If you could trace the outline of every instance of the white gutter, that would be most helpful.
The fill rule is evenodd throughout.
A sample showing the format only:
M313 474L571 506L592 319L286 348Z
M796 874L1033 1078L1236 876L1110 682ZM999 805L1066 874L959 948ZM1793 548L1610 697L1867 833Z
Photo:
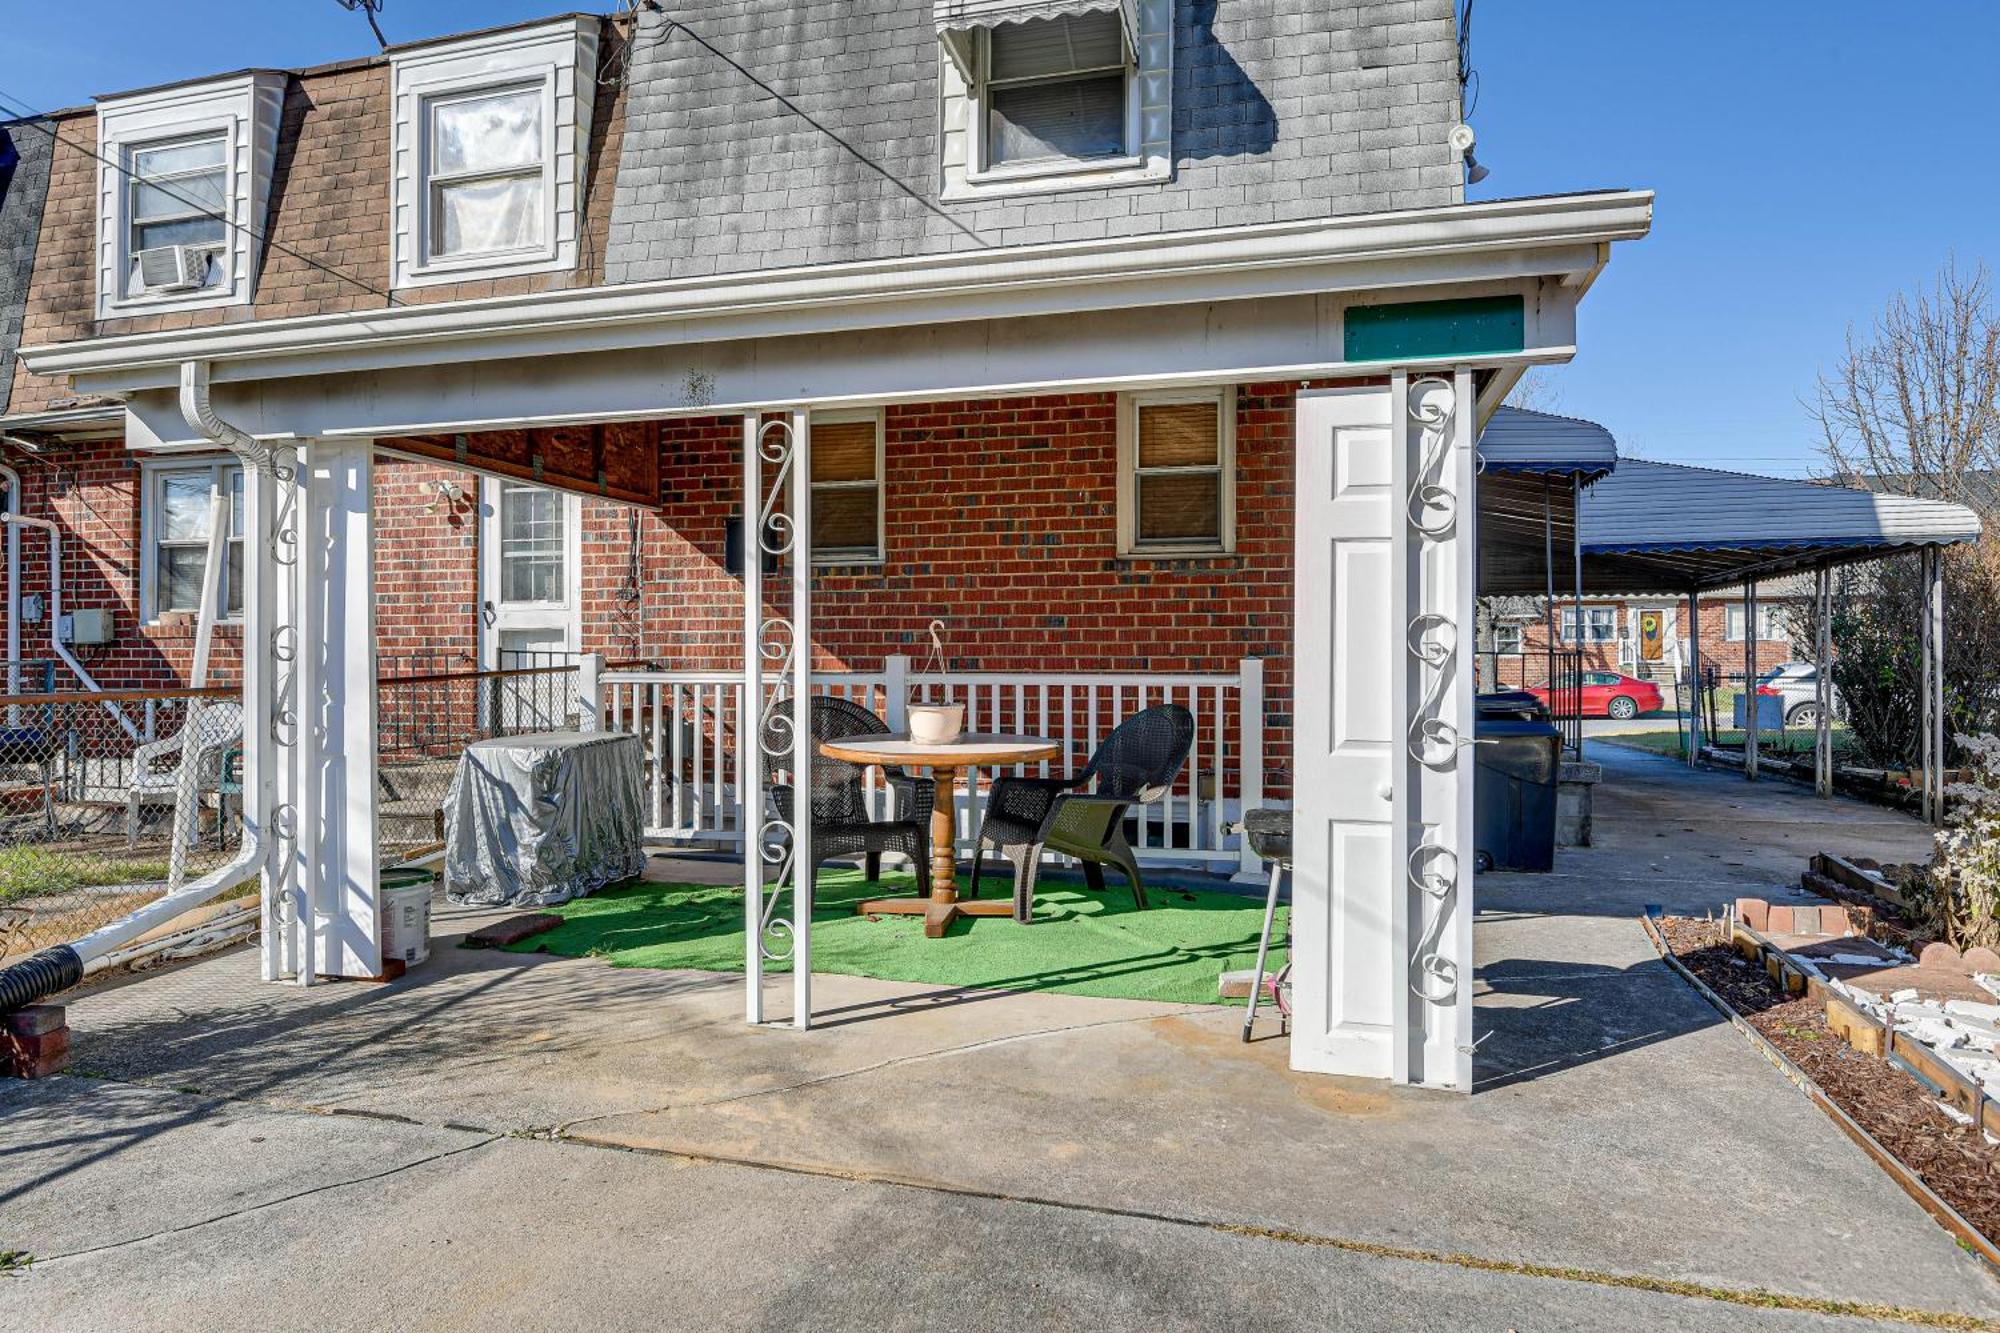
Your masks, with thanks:
M755 313L776 315L761 336L842 328L858 308L907 306L908 323L935 321L939 302L1005 293L1045 292L1066 310L1104 309L1152 303L1147 288L1166 280L1307 268L1361 268L1387 261L1485 256L1554 249L1576 252L1549 269L1565 275L1594 268L1609 242L1643 237L1651 226L1652 194L1644 191L1614 191L1368 214L1266 225L969 251L628 284L143 333L21 348L20 355L32 373L48 376L119 376L126 388L163 387L168 372L190 361L212 361L223 379L268 377L274 370L231 364L279 358L306 359L338 352L379 353L419 341L431 361L508 355L491 343L543 333L621 330L593 340L593 347L649 345L674 326ZM304 364L278 373L318 373ZM485 344L475 352L455 345L469 341Z

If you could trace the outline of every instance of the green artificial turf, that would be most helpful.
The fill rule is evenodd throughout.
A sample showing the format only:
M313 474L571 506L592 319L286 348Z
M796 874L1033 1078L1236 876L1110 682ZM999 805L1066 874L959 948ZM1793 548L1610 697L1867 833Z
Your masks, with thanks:
M1262 898L1157 886L1148 888L1149 908L1141 912L1115 871L1101 896L1078 884L1045 881L1038 887L1033 924L1022 926L1008 917L960 918L943 939L925 939L920 916L859 917L853 909L862 899L914 893L909 875L887 875L880 885L866 885L858 870L823 869L819 876L812 936L812 970L955 987L1013 989L1190 1003L1216 1003L1219 973L1253 966L1262 916ZM506 947L514 951L602 957L614 966L740 972L745 958L741 888L635 882L549 909L565 918L563 926ZM983 886L988 897L1011 891L1005 875ZM1286 909L1281 907L1275 938L1284 938ZM1280 965L1284 953L1274 947L1272 969Z

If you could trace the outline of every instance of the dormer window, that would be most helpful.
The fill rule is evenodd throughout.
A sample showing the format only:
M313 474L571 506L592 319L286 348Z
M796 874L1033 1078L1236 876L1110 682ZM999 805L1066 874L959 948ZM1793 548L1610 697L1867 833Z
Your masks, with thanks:
M545 143L544 88L537 86L426 100L429 123L429 255L434 259L544 251L547 233L545 217L547 156Z
M934 0L940 51L943 199L959 199L1162 181L1172 178L1171 108L1174 0Z
M98 109L98 174L97 317L102 320L161 311L250 304L259 270L286 76L267 70L167 87L101 100Z
M195 292L220 285L227 278L227 214L229 193L226 169L227 142L221 134L150 146L135 146L129 150L127 217L128 245L127 297L139 297L151 292Z
M572 17L408 48L392 52L393 108L392 282L398 287L570 270L578 264L579 207L590 132L599 24L593 16Z

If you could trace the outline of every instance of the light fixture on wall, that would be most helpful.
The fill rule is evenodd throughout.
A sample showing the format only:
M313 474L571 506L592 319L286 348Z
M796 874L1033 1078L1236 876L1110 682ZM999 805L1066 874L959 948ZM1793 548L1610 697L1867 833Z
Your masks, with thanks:
M1477 161L1474 153L1476 134L1469 124L1459 123L1449 132L1448 143L1462 157L1467 173L1467 184L1477 184L1489 175L1488 169Z
M455 506L465 498L465 493L462 487L453 481L435 480L428 484L433 493L427 508L428 512L435 514L442 508Z

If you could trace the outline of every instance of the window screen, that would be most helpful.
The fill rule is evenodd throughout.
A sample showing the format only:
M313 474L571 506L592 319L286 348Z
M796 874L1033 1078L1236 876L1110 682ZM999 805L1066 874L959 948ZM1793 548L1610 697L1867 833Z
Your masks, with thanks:
M1122 26L1116 14L1096 14L1003 25L990 31L986 97L986 156L989 165L1117 156L1126 151L1127 60Z
M1133 531L1138 546L1213 546L1223 540L1222 505L1223 489L1219 403L1210 400L1184 403L1142 404L1136 408L1134 498L1137 510Z

